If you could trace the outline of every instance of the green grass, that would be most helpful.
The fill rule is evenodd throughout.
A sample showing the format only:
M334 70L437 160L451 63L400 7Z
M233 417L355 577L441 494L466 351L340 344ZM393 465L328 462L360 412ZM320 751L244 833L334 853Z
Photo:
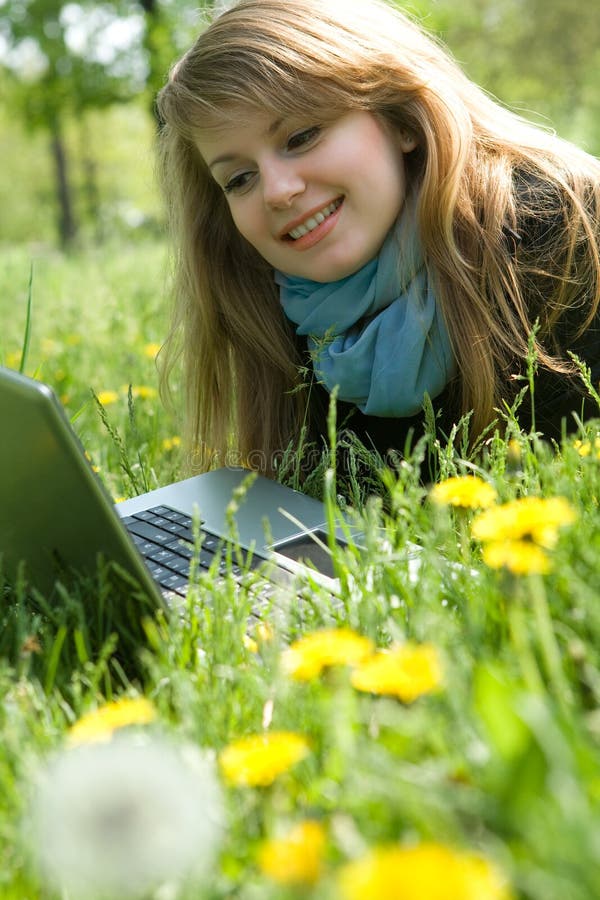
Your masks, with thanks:
M148 110L136 102L89 112L66 122L64 138L68 161L74 214L81 227L80 238L89 242L98 240L98 233L129 238L156 228L162 217L153 169L153 138L154 124ZM4 162L0 174L0 244L32 244L51 246L58 241L55 177L49 135L44 131L26 130L14 111L0 109L0 153ZM86 184L90 161L94 167L99 207L91 211Z
M432 434L392 470L362 452L357 470L332 485L331 460L325 456L310 485L312 492L327 491L332 516L349 503L365 536L361 549L333 550L341 587L339 604L308 578L300 587L304 601L283 589L266 618L272 632L253 646L244 640L250 597L229 579L200 578L182 615L165 620L144 614L133 624L124 611L111 619L89 613L90 596L102 610L112 599L102 575L52 604L20 587L5 593L0 615L0 894L2 898L59 898L31 863L31 838L23 826L33 785L53 752L65 752L68 728L84 713L119 697L144 695L156 706L158 721L139 730L218 754L231 740L266 728L296 732L309 739L310 754L267 788L224 787L225 829L219 857L199 883L181 882L155 897L209 898L336 897L337 871L349 860L378 845L427 841L480 853L506 875L513 896L538 900L592 900L600 895L600 606L600 463L596 446L597 423L591 423L557 447L510 427L511 444L491 433L475 457L467 457L460 427L450 442ZM163 444L178 432L154 396L128 402L127 385L157 387L154 365L143 348L162 339L166 325L163 247L150 242L132 247L109 247L69 258L45 253L33 260L31 333L26 371L51 383L63 398L74 425L113 496L125 496L176 478L178 455ZM477 474L496 488L499 503L526 496L567 498L577 516L575 523L560 529L547 574L517 575L487 567L470 530L475 511L435 505L419 475L419 459L435 458L442 480L457 474ZM281 662L289 641L325 626L350 627L383 648L402 641L434 644L443 662L443 687L410 703L354 690L343 667L305 683L291 679ZM328 838L321 877L313 887L284 887L261 873L256 860L259 844L306 817L320 820ZM26 323L30 255L15 248L2 256L0 306L3 324L0 357L18 369ZM111 438L90 392L116 391L104 414L123 447ZM423 546L417 579L411 579L408 541ZM479 886L472 897L501 897ZM591 442L586 456L575 440ZM448 873L430 873L443 886ZM426 890L405 896L427 900Z
M98 466L115 498L130 495L141 482L151 488L159 483L155 465L162 469L162 482L173 477L174 467L169 462L177 452L163 450L163 441L177 437L175 421L164 412L157 401L156 349L166 334L167 312L164 249L158 242L151 241L122 246L112 244L69 257L48 250L34 252L18 246L2 253L3 283L0 309L4 325L0 339L0 362L20 369L24 334L28 319L29 280L31 276L31 320L26 373L41 378L56 390L74 423L94 464ZM134 485L119 467L119 448L110 440L98 414L92 391L102 399L111 422L127 442L135 438L135 460L132 465L140 477ZM133 417L130 413L128 391L131 384L135 400Z

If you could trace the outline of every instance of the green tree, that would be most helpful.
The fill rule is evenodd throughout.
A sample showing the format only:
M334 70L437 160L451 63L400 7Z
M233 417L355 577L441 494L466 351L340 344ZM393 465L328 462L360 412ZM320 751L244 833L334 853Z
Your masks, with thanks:
M156 0L118 0L102 3L91 0L6 0L0 7L0 44L5 43L5 52L0 59L8 102L12 111L23 119L29 129L42 129L48 134L55 174L58 234L64 247L75 239L78 226L75 210L69 154L65 136L66 123L73 119L85 128L86 112L143 95L147 91L153 94L176 53L173 41L175 16L189 19L190 5L178 0L162 7ZM84 141L88 207L95 207L97 193L94 180L95 163L91 149Z
M600 153L600 14L597 3L574 4L569 0L463 0L459 5L452 0L415 0L402 4L417 14L431 30L439 34L471 77L499 99L529 117L555 128L562 136L580 143L592 152Z

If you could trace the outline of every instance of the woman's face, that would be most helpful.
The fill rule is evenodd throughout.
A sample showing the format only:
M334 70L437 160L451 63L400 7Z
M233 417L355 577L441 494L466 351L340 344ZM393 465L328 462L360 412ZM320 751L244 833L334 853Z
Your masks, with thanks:
M266 114L240 117L241 124L199 132L197 145L214 178L224 191L237 229L268 263L284 273L322 282L334 281L352 274L375 256L403 206L405 195L404 153L414 149L415 140L394 132L368 111L352 111L326 126L307 119L273 119Z

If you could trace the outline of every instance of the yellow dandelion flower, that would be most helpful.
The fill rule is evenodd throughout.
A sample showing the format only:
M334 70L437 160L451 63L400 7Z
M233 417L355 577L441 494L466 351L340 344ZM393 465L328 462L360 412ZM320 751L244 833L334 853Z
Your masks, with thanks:
M536 497L525 497L487 510L476 517L472 524L472 536L481 541L498 541L530 539L541 546L551 547L556 544L560 528L572 524L576 518L575 511L565 498L559 497L545 499Z
M348 864L341 869L338 882L343 900L510 900L511 893L506 881L499 871L483 857L470 853L456 851L446 846L433 843L424 843L411 847L393 846L376 848L363 858Z
M522 454L522 450L521 445L517 439L513 438L508 442L508 456L509 460L513 463L517 463L520 461Z
M114 503L116 504L124 502L127 498L124 496L118 496L114 498Z
M349 629L340 629L322 629L297 640L284 652L282 660L284 669L296 680L310 680L319 676L324 668L339 665L354 665L372 653L373 645L371 641Z
M93 459L89 452L85 450L84 454L86 458L90 464L91 469L96 473L100 473L100 466L94 463Z
M48 338L43 338L41 342L41 347L42 353L45 357L50 356L55 354L59 351L60 347L56 340Z
M273 640L274 636L274 631L272 625L267 621L259 621L257 624L254 632L259 643L267 643Z
M551 570L551 562L545 550L531 541L525 540L516 540L514 541L493 541L485 544L482 553L482 557L485 563L491 568L497 569L504 568L517 575L540 574L545 574Z
M592 444L591 440L586 441L576 440L574 443L574 447L582 458L589 457L593 451L596 458L600 459L600 437L596 437Z
M136 699L124 699L108 703L93 711L81 717L71 728L68 735L70 744L78 744L109 740L115 731L126 726L148 724L156 718L156 712L154 707L145 697Z
M274 632L272 627L269 622L263 621L259 621L256 625L253 631L253 637L249 634L245 634L243 640L244 647L253 653L258 653L261 646L268 643L274 639Z
M221 752L219 760L225 779L231 784L241 786L267 786L274 782L277 777L287 771L309 753L309 747L305 737L291 732L266 732L245 737L231 743Z
M140 385L131 387L131 392L134 399L154 399L157 395L157 389L151 386L143 385ZM128 391L128 387L126 390Z
M97 393L97 398L101 405L105 407L109 405L113 404L118 401L119 397L118 391L110 390L105 390Z
M161 349L161 344L154 342L149 342L144 346L143 351L144 355L149 358L154 359L158 354Z
M165 438L162 442L162 449L165 451L170 451L180 446L181 442L181 438L178 436L174 436L169 438Z
M12 351L6 355L5 363L8 368L15 368L20 366L22 357L22 351Z
M433 487L430 496L433 501L439 504L473 509L486 508L492 505L497 497L497 492L489 483L477 476L466 475L449 478Z
M248 651L252 653L257 654L259 650L258 644L256 640L247 634L244 634L243 639L243 645Z
M384 695L392 695L404 702L410 702L441 687L443 678L441 661L437 649L431 644L415 644L407 643L387 651L380 651L364 661L352 672L351 683L356 689L365 692Z
M322 871L323 857L326 841L325 831L321 823L313 820L306 820L294 826L284 837L267 840L261 846L258 853L258 864L263 874L281 884L316 884Z

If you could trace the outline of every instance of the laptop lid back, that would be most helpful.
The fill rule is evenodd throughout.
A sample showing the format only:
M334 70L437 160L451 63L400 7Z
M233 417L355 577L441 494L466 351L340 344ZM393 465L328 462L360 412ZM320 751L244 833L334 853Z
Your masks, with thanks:
M112 501L99 479L88 464L81 446L58 399L48 386L0 366L0 552L3 574L10 582L16 579L20 561L25 560L25 580L44 592L51 590L59 572L95 572L99 555L116 563L134 577L147 594L161 603L160 594L116 516Z

